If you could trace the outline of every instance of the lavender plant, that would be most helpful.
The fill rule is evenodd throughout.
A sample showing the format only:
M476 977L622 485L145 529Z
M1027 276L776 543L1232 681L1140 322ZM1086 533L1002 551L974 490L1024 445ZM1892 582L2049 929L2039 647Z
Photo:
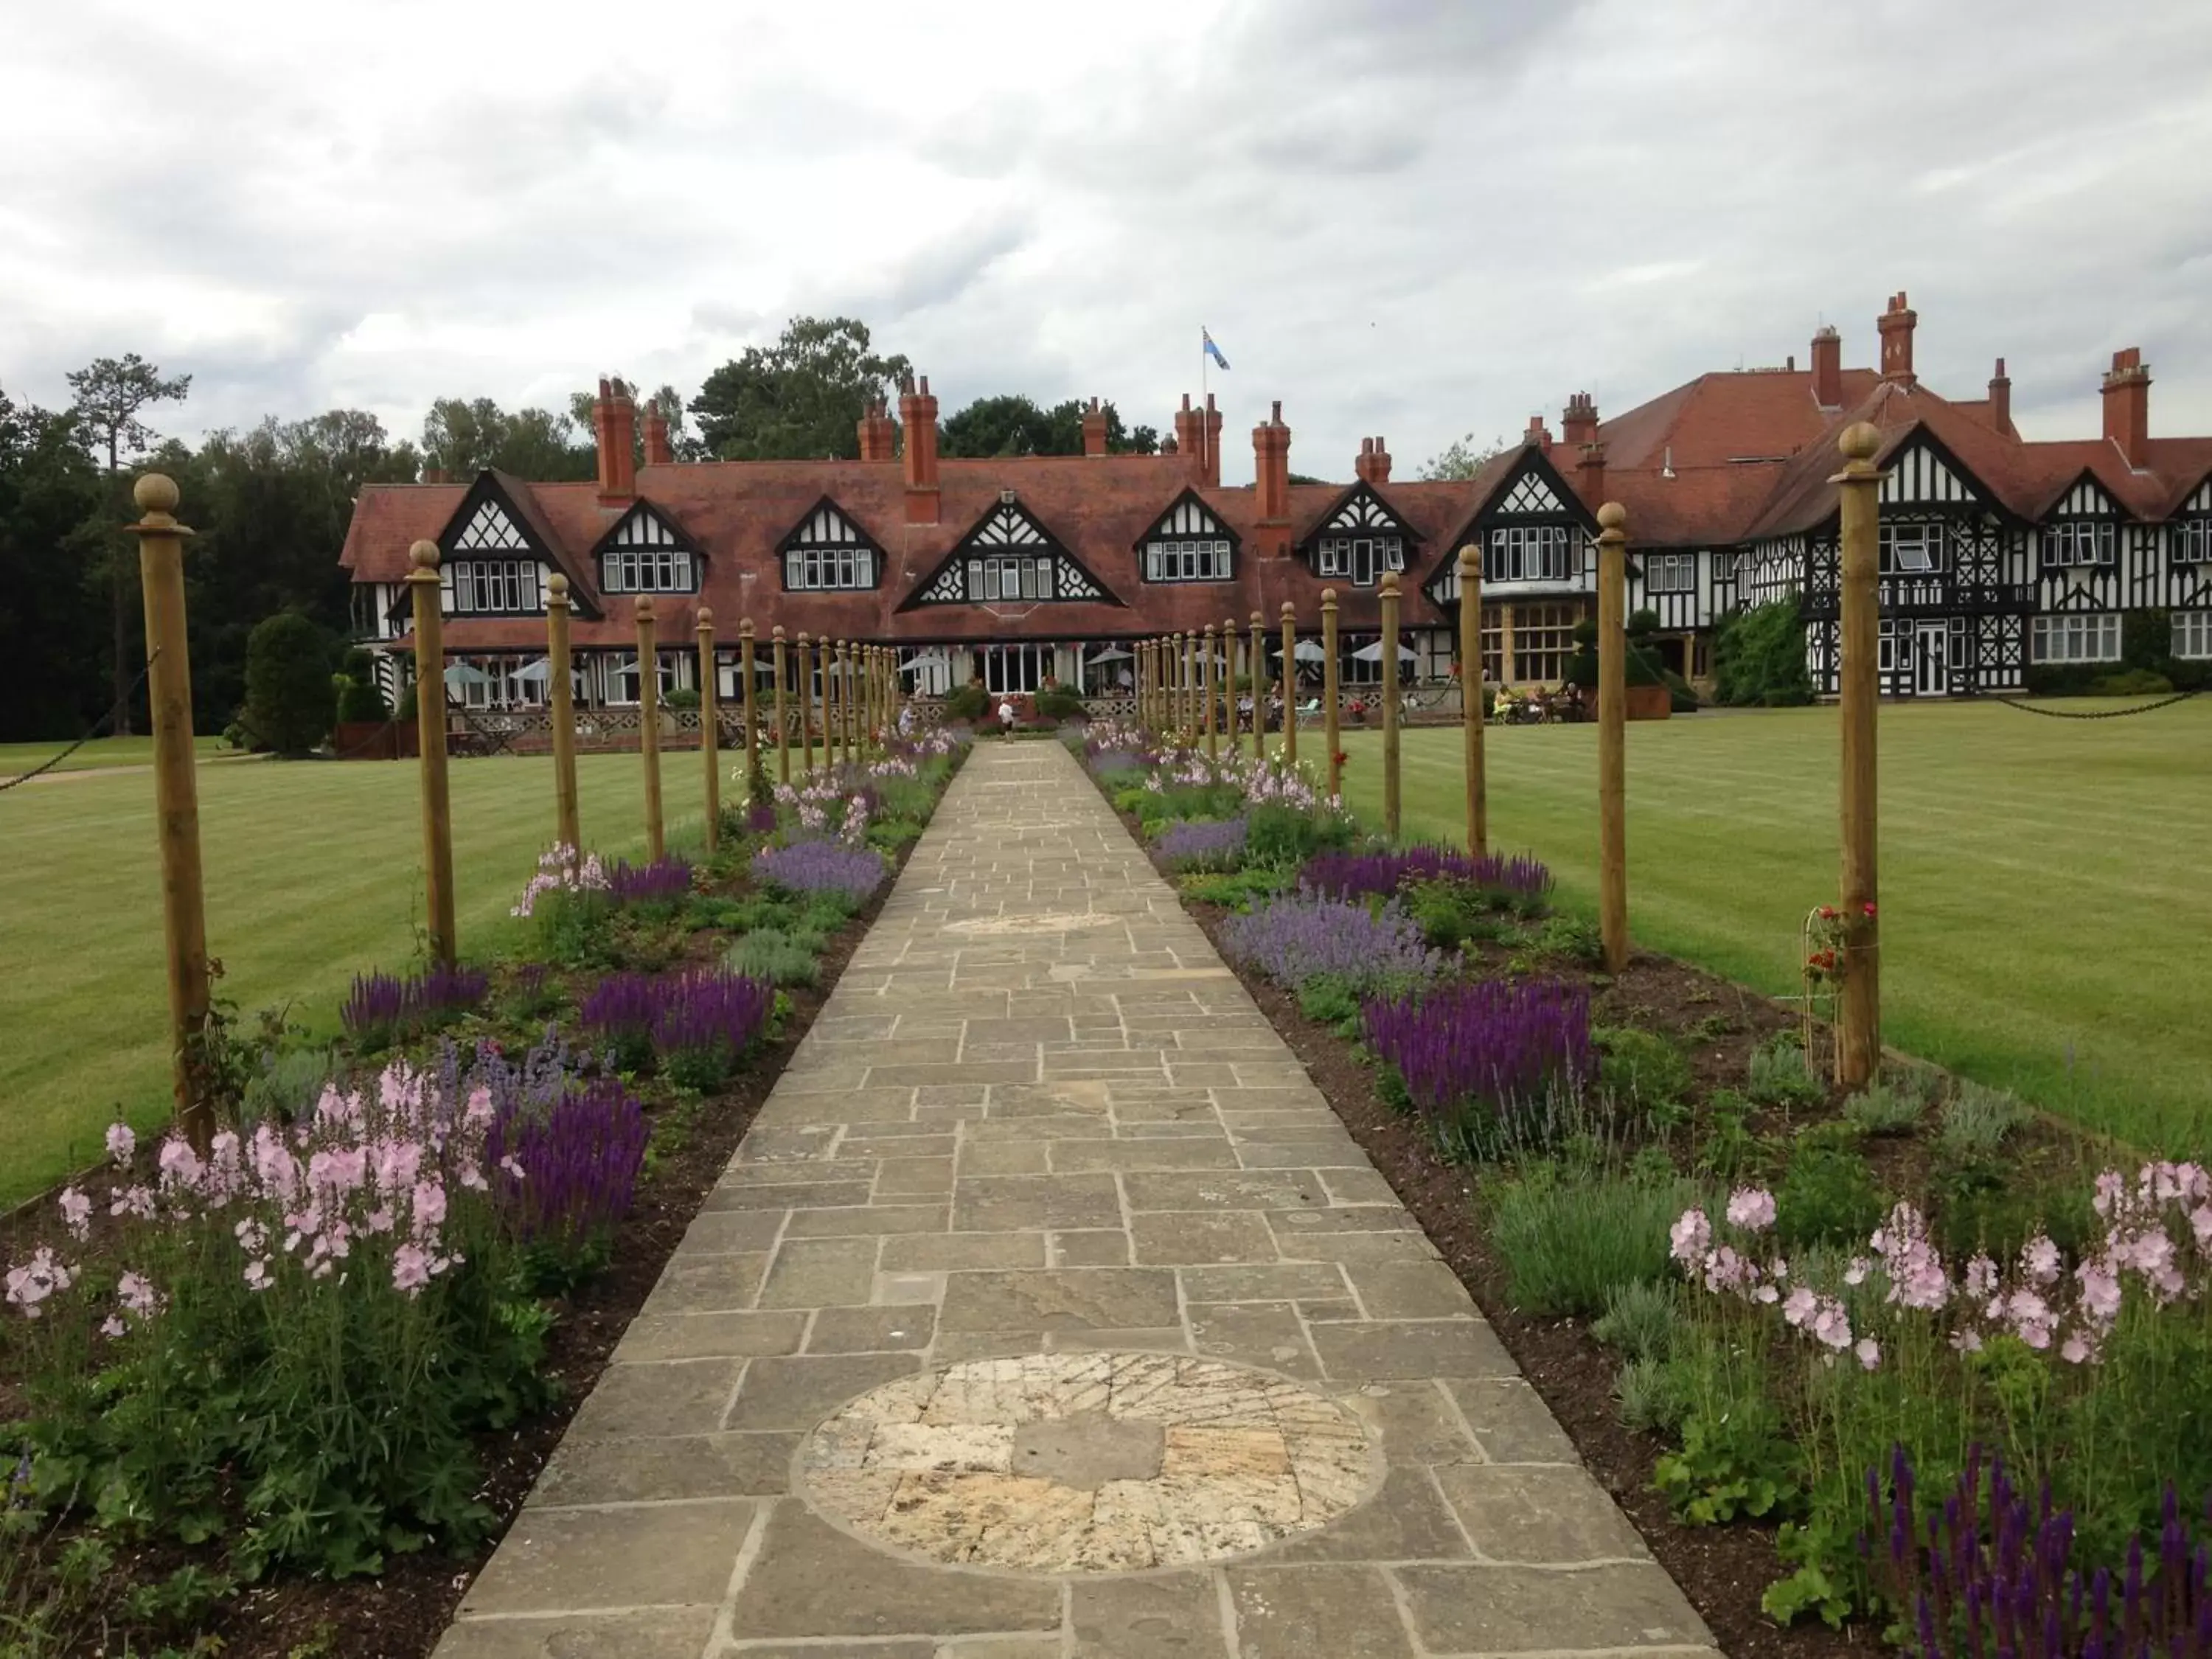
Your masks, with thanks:
M1185 820L1171 823L1155 838L1154 848L1176 870L1185 872L1233 870L1242 862L1247 842L1247 820L1240 817L1220 821Z
M1232 959L1249 964L1291 990L1322 974L1338 976L1357 991L1408 984L1431 977L1441 963L1424 945L1418 928L1393 902L1373 908L1301 890L1273 898L1248 914L1228 918L1222 933L1223 949Z
M1412 1105L1442 1145L1460 1156L1485 1156L1507 1143L1541 1143L1543 1125L1579 1097L1597 1073L1597 1058L1590 1034L1589 988L1579 983L1552 980L1444 982L1397 997L1370 997L1361 1011L1366 1038L1378 1057L1394 1068Z
M871 848L842 846L823 839L798 840L786 846L763 848L754 855L751 870L754 878L767 886L801 897L832 896L843 903L848 914L862 906L883 881L887 868L881 855Z

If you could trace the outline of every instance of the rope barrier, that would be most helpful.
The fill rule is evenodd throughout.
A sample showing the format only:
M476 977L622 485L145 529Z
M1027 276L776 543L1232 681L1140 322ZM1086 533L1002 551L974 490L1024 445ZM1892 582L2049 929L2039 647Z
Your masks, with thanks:
M24 784L53 769L101 733L103 730L118 718L146 679L155 659L161 653L157 646L129 689L81 737L38 768L0 781L0 793Z
M2022 712L2053 718L2087 720L2107 720L2143 714L2185 702L2201 694L2197 690L2181 691L2152 702L2130 708L2080 712L2036 707L2014 698L1999 697L1994 700L2003 706Z

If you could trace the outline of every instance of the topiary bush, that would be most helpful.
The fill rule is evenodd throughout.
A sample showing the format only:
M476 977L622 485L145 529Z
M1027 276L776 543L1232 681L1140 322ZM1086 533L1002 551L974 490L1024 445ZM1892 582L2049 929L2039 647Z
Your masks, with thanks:
M1716 636L1714 657L1717 701L1730 706L1786 706L1809 703L1814 698L1806 658L1805 631L1796 599L1785 599L1734 613L1723 621Z
M309 753L329 734L334 714L329 640L324 630L305 616L288 611L265 619L253 629L247 641L246 721L255 734L281 757L297 757Z

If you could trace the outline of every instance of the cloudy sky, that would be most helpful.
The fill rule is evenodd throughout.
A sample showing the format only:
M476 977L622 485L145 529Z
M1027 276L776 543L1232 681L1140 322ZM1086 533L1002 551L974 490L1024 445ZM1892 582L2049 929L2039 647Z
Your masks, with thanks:
M1226 351L1227 478L1249 478L1249 427L1281 398L1298 471L1346 477L1361 434L1383 434L1404 470L1466 431L1486 441L1587 388L1610 415L1701 371L1782 362L1825 320L1840 326L1848 364L1871 363L1882 297L1902 287L1919 313L1918 368L1937 389L1974 397L2002 354L2030 436L2094 434L2097 374L2115 347L2139 343L2154 371L2153 432L2212 431L2212 8L2203 0L1942 0L1808 5L1784 0L941 0L931 3L416 0L92 0L8 6L0 77L0 387L60 403L68 368L133 349L195 381L169 432L362 406L410 436L436 394L557 404L602 371L684 388L796 313L848 312L930 374L948 412L976 394L1103 395L1161 428L1179 393L1197 389L1201 322Z

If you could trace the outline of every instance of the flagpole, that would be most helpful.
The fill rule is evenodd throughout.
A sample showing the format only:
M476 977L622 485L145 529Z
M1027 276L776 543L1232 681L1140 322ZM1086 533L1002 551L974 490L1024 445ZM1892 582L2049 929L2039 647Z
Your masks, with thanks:
M1207 336L1205 325L1201 324L1201 393L1200 415L1201 447L1200 477L1201 480L1207 475L1210 442L1210 423L1206 416L1206 398L1210 390L1208 379L1209 363L1205 344Z

